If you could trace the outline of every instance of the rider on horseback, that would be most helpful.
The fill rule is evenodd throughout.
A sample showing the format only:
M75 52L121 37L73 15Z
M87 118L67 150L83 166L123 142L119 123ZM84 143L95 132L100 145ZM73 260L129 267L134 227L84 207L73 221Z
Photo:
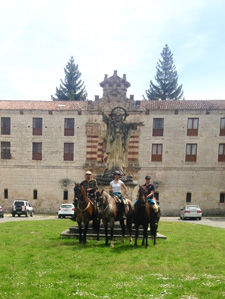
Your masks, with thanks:
M110 186L109 193L111 196L116 195L118 196L121 202L122 212L122 216L125 220L125 206L123 197L121 191L121 187L123 187L125 191L124 193L124 197L127 192L127 188L124 183L120 180L119 181L120 173L119 171L115 171L114 174L114 180L110 182Z
M145 177L146 183L141 186L144 187L147 191L148 195L147 196L147 201L151 204L152 208L156 211L154 212L158 212L158 208L154 200L154 196L155 188L154 184L151 184L151 176L148 175ZM138 202L138 200L136 200L136 203L135 201L134 206L136 206Z
M82 181L80 185L84 187L86 193L93 206L95 211L96 211L97 207L96 206L96 192L98 189L97 181L93 179L91 179L92 172L90 171L86 171L86 179L83 181ZM75 198L74 197L75 213L75 221L76 219L76 209L78 204L78 200Z

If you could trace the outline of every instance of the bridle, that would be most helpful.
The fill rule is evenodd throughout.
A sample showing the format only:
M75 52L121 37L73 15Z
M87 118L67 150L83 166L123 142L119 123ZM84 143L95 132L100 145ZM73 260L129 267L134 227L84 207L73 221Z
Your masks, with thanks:
M109 204L107 200L106 201L106 197L107 196L103 195L104 190L99 197L99 205L100 209L104 208L101 212L103 213L109 208ZM104 206L105 203L105 207Z
M147 200L147 189L142 186L140 186L139 191L139 196L138 198L141 205L145 205Z
M77 209L83 213L84 212L88 209L90 205L90 201L89 200L87 205L83 210L80 206L80 204L82 200L82 196L81 187L79 183L78 183L76 184L75 185L75 196L78 200L78 202Z

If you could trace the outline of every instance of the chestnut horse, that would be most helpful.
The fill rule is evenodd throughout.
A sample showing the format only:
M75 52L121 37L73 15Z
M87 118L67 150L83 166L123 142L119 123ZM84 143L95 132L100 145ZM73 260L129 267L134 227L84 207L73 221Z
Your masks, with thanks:
M77 221L79 228L79 243L82 244L80 243L86 244L86 236L88 229L89 221L93 219L93 225L94 223L93 215L94 209L91 203L86 194L84 187L78 183L75 183L75 187L74 190L75 196L78 200L78 203L76 211L76 215ZM82 236L82 222L84 224L83 239ZM97 238L99 241L99 229L97 232Z
M158 212L157 212L153 209L151 204L147 201L147 194L148 194L147 190L143 186L139 186L138 197L138 202L134 210L134 220L136 233L135 234L135 243L134 247L136 248L137 246L137 242L139 230L139 226L142 225L143 227L143 238L142 245L144 245L144 240L146 248L148 248L148 224L150 223L151 234L153 235L153 245L156 246L156 239L158 223L160 215L160 209L158 205Z
M110 230L111 242L110 247L114 247L113 235L114 233L114 223L119 220L122 230L122 238L121 242L124 243L125 233L125 229L124 220L122 217L122 210L120 206L120 204L116 203L116 202L115 198L109 195L106 191L102 190L101 194L99 198L99 206L102 219L104 228L105 228L105 243L107 246L108 242L108 224L109 222ZM127 198L128 204L125 204L125 215L127 219L127 228L129 232L129 239L131 244L132 242L132 223L134 210L133 203L129 200Z

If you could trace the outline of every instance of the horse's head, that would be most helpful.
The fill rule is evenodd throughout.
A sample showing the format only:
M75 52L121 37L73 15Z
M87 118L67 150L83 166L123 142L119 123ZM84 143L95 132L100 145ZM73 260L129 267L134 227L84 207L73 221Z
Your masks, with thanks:
M140 204L145 205L147 198L148 192L146 188L140 185L139 184L138 197Z
M99 206L100 210L103 210L105 205L106 205L107 201L106 191L105 193L104 189L100 192L98 192L97 199L99 203Z
M75 199L76 198L79 200L77 201L81 201L82 195L82 191L80 183L75 183L74 192Z

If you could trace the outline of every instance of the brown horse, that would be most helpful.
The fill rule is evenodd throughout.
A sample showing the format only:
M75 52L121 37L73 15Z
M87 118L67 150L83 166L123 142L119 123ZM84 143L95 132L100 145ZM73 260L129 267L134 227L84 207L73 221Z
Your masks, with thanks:
M143 227L143 238L142 245L144 245L144 240L146 248L148 248L148 225L150 222L151 233L153 236L153 243L155 247L156 245L156 239L158 223L160 215L159 206L157 212L153 209L151 204L147 201L147 194L148 194L147 190L143 186L139 186L138 197L138 202L134 210L134 220L136 233L135 234L135 243L134 247L136 248L137 246L137 242L139 230L139 226L142 225Z
M110 247L114 247L113 235L114 233L114 223L119 220L122 230L122 238L121 242L124 243L125 233L125 229L124 220L122 216L122 210L120 206L120 204L116 203L116 202L115 198L111 196L106 192L103 190L99 198L99 206L102 219L105 230L105 243L107 246L108 242L108 224L109 222L110 229L111 243ZM134 209L133 207L133 203L129 200L127 200L129 204L125 204L125 215L127 219L127 228L129 232L129 238L131 244L132 242L132 222Z
M94 209L87 196L83 186L78 183L75 183L74 194L77 199L78 199L78 203L76 211L76 216L79 228L79 241L80 245L81 243L86 244L86 236L88 229L89 221L94 218L93 217L93 213ZM82 236L82 222L84 225L83 238Z

